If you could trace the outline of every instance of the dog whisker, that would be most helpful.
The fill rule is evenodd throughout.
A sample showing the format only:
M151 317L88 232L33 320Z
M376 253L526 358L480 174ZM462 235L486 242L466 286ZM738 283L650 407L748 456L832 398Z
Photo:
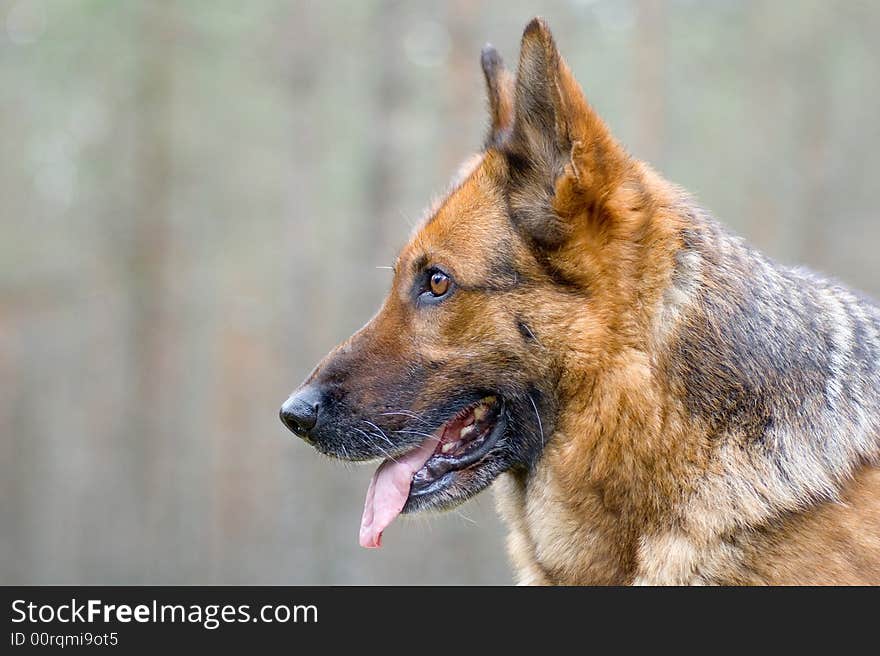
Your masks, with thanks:
M457 509L453 512L462 519L469 523L473 525L478 525L478 522L467 516L462 512Z
M394 443L389 439L385 433L380 427L373 423L364 419L363 422L370 426L377 431L386 442L394 448Z
M398 460L392 456L383 448L376 444L376 448L389 460L394 461L392 462L398 463Z
M356 431L368 439L359 439L362 446L370 446L373 442L373 438L367 433L361 429L354 427L351 428Z
M353 427L354 430L366 437L368 441L362 443L366 446L371 446L377 449L388 459L394 462L398 462L389 452L375 442L376 435L372 435L361 429Z
M383 416L388 416L397 415L410 417L415 419L420 420L420 417L414 413L406 411L398 411L394 412L387 412L379 413Z
M541 419L539 414L535 403L530 394L527 394L527 396L530 401L535 413L539 428L541 436L541 443L543 448L545 440Z
M346 459L342 461L343 466L348 470L351 471L352 469L350 461L349 462L350 457L347 450L344 445L340 445L343 455Z
M423 432L411 430L398 430L394 433L412 434L419 435L428 438L433 438L437 435L428 434Z
M535 335L531 329L527 324L523 323L522 322L522 326L530 336L536 343L540 344L540 342Z

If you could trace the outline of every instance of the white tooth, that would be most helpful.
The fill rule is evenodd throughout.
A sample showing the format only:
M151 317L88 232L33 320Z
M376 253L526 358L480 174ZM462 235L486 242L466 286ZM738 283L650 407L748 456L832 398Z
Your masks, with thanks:
M459 435L459 439L464 439L475 430L475 424L470 425L465 427L461 429Z
M473 415L476 421L480 421L486 416L488 409L483 405L478 405L473 411Z
M449 443L444 443L441 448L441 452L443 453L447 453L452 450L458 444L455 442L451 442Z

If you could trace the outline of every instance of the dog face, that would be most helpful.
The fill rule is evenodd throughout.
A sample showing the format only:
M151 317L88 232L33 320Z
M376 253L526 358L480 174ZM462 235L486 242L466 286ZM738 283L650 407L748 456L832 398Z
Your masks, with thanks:
M489 92L491 127L485 150L466 164L445 199L434 207L397 259L391 290L378 314L363 328L329 354L282 407L283 423L326 455L352 460L384 459L368 493L361 543L377 547L381 530L396 513L452 507L487 487L502 471L532 468L553 433L561 404L590 380L574 379L565 372L600 367L620 328L628 291L617 259L629 257L621 248L625 230L638 229L634 222L608 220L615 207L637 213L638 188L621 183L628 160L590 109L560 56L546 27L537 19L525 31L516 82L505 70L498 55L488 46L481 57Z
M549 382L553 375L540 343L539 314L533 311L536 290L526 282L541 277L527 244L512 228L500 182L506 174L504 159L496 153L486 153L470 164L449 196L435 209L397 258L391 290L378 314L363 328L328 355L294 396L318 405L315 425L303 427L293 418L291 427L326 455L349 459L398 458L434 438L436 453L416 472L406 505L406 511L453 506L483 489L501 472L513 466L527 466L536 459L553 424Z

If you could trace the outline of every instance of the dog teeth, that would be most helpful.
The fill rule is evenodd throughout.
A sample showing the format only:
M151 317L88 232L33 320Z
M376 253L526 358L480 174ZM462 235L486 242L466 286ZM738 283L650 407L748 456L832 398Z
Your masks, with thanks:
M473 415L476 421L482 420L486 415L488 411L487 407L484 405L478 405L473 411Z
M451 451L457 446L457 442L450 442L448 443L444 443L441 447L441 452L443 453L447 453Z
M475 431L475 425L471 424L461 429L459 435L459 439L463 439Z

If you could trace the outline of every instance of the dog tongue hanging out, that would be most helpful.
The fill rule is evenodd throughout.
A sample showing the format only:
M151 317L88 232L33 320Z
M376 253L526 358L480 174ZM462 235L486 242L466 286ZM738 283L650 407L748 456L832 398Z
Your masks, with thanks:
M409 495L413 476L427 461L435 450L436 440L429 439L421 446L396 460L386 460L377 469L370 483L366 496L359 537L360 546L370 548L377 548L381 546L382 531L402 512Z
M493 411L495 398L489 397L459 413L443 425L436 435L427 437L421 445L399 457L386 459L377 469L372 479L367 492L359 537L361 546L371 548L380 547L382 533L404 508L415 487L416 496L429 483L441 480L442 476L455 469L478 461L480 456L485 454L485 439L494 423Z
M725 230L678 189L626 153L585 99L544 24L536 18L525 30L515 79L490 46L482 51L492 124L483 150L463 167L446 197L432 208L395 263L390 292L379 312L366 326L331 352L281 408L281 421L318 450L335 458L380 462L366 493L359 544L378 548L384 531L400 513L453 508L497 481L499 507L512 532L508 543L520 582L582 584L669 583L880 583L880 310L856 294L804 271L777 265Z

